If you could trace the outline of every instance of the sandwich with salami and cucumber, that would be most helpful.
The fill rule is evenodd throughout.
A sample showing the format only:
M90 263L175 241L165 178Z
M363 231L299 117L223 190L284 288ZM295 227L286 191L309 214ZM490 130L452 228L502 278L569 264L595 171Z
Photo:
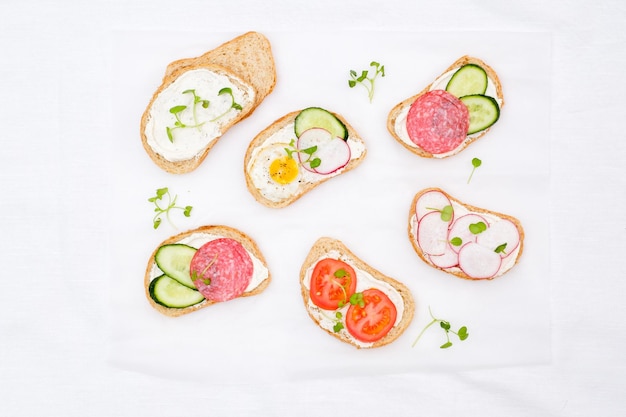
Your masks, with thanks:
M254 240L244 233L231 227L220 225L210 225L187 231L171 237L160 244L153 252L149 259L144 278L145 293L151 306L164 315L175 317L193 312L216 303L259 294L269 285L271 278L265 259Z
M398 103L388 114L387 128L393 138L410 151L422 157L431 158L446 158L459 153L469 145L485 135L498 120L504 103L501 83L495 71L480 59L464 55L455 62L434 81L420 92Z

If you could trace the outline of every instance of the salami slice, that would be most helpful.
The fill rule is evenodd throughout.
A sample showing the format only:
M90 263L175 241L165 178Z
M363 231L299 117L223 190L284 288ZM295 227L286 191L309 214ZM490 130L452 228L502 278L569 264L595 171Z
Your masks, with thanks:
M207 243L200 247L192 258L190 266L190 273L195 286L206 299L214 301L227 301L241 296L249 284L253 274L253 265L251 257L241 243L233 239L227 238L218 238Z
M422 95L411 105L407 117L407 131L412 142L429 153L436 154L446 153L455 149L465 140L469 127L469 112L466 106L456 97L444 90L433 90Z

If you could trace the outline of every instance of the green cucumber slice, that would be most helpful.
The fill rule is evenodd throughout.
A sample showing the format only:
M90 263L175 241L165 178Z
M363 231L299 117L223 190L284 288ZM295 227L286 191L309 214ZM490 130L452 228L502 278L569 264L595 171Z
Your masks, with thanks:
M192 289L196 289L190 277L190 263L197 249L184 244L168 244L160 247L155 254L155 260L159 268L168 276L174 279L183 285Z
M468 131L468 135L484 130L493 125L498 120L500 112L499 106L496 100L490 96L478 95L470 95L459 98L467 107L469 111L470 124Z
M458 98L469 95L484 94L486 91L488 83L488 77L486 71L480 66L473 64L466 64L456 71L446 86L446 90Z
M348 138L348 131L345 125L340 120L327 110L317 107L311 107L303 110L295 117L295 133L298 138L302 132L311 128L322 128L328 130L335 137L339 137L345 140Z
M205 299L199 291L187 287L176 280L166 275L161 275L150 282L149 293L152 299L159 304L171 308L185 308L200 303Z

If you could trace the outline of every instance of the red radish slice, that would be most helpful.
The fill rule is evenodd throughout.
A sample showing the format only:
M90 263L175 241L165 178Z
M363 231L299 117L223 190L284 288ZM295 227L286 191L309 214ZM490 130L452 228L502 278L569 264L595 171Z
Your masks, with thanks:
M298 156L300 163L306 170L324 175L332 173L345 166L349 162L351 155L350 148L346 141L341 138L332 136L330 132L321 128L311 128L303 132L298 139L297 147L299 151ZM310 162L318 157L321 163L316 167L311 167ZM316 147L316 150L312 153L303 152Z
M490 225L488 229L477 236L477 243L494 251L497 247L506 243L506 247L500 253L501 257L505 257L516 249L519 244L520 240L519 232L514 223L506 219L501 219Z
M478 214L471 213L462 216L456 219L450 228L450 231L448 237L448 242L455 238L460 238L462 243L458 246L451 246L454 251L458 253L465 244L472 242L476 242L478 235L473 234L469 229L470 224L474 224L480 222L482 222L488 225L487 220Z
M442 255L430 255L429 258L432 263L436 266L442 268L450 268L458 265L458 254L448 245Z
M416 203L416 214L418 222L425 214L433 211L442 209L446 206L451 205L451 203L447 196L441 192L436 190L432 190L427 192L420 196Z
M335 137L329 142L319 147L317 151L312 156L319 158L321 161L320 165L315 168L316 172L323 175L330 174L346 166L350 160L351 154L350 148L346 141L338 137Z
M443 221L439 212L432 212L425 215L418 224L417 237L417 242L423 252L429 255L443 255L448 247L447 240L449 222Z
M459 266L463 272L473 279L486 279L494 277L496 275L500 268L502 260L499 254L487 248L476 243L469 243L464 245L459 252Z

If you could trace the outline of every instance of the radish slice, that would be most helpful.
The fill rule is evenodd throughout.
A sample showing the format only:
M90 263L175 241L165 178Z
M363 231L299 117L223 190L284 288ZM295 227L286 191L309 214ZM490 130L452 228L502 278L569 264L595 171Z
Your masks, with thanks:
M462 244L458 246L451 245L451 247L457 254L465 244L476 242L478 235L473 234L469 229L470 224L482 222L488 225L487 220L478 214L471 213L460 217L453 223L450 229L448 240L449 241L456 237L461 238Z
M425 215L418 224L417 237L417 242L423 252L429 255L443 255L448 247L447 239L449 222L443 221L439 212L432 212Z
M313 153L315 157L319 158L321 162L319 166L315 168L316 172L323 175L330 174L346 166L350 160L351 156L351 152L349 146L346 141L338 137L335 137L329 142L318 148L317 152Z
M416 203L416 214L418 221L426 214L433 211L440 210L444 207L451 204L451 203L447 196L441 192L436 190L432 190L427 192L420 196Z
M297 147L299 151L298 156L301 165L306 170L324 175L332 173L345 166L349 161L351 157L351 152L349 146L346 141L338 137L333 137L329 131L321 128L311 128L303 132L298 139ZM312 168L307 160L312 160L319 157L320 163L317 167ZM316 146L316 150L311 155L302 151L312 148Z
M501 257L505 257L516 249L520 241L520 236L517 228L514 223L506 219L501 219L490 225L486 231L478 235L476 242L481 245L486 247L493 251L499 246L506 243L506 247L500 253Z
M476 243L468 243L463 246L459 252L459 266L463 272L473 279L486 279L494 277L500 269L502 259L499 254L487 248Z
M448 244L443 254L439 255L430 255L429 258L432 263L436 266L442 268L450 268L458 265L458 255Z

